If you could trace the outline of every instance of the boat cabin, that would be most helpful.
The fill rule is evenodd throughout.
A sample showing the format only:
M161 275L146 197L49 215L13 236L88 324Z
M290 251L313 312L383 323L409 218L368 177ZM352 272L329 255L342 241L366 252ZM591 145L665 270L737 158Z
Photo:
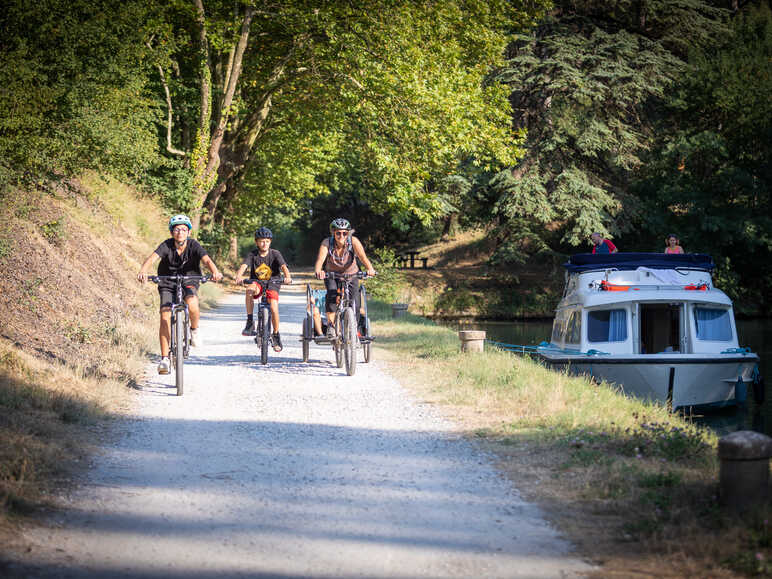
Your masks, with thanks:
M711 257L703 254L675 254L616 253L603 255L583 254L572 256L566 265L566 287L556 312L551 339L551 346L567 351L608 353L613 355L702 354L719 353L739 346L731 301L722 291L713 286L711 274L714 264Z

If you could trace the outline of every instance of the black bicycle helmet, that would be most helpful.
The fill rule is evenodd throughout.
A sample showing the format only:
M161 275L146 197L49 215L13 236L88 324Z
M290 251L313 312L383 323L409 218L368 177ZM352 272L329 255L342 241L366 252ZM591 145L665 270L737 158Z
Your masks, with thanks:
M349 221L343 218L335 218L330 224L330 230L331 234L334 230L351 230L351 225Z
M255 239L259 239L264 238L272 239L273 237L272 231L266 227L259 227L255 232Z

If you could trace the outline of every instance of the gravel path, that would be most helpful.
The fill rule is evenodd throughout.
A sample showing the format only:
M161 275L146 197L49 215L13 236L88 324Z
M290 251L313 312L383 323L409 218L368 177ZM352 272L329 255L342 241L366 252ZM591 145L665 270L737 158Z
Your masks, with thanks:
M471 443L461 438L433 407L415 402L376 362L359 364L354 378L335 366L331 347L311 345L311 361L303 365L298 337L304 312L302 286L283 288L281 305L284 352L272 354L267 366L260 365L254 342L240 335L244 317L242 295L226 295L220 308L205 314L200 325L205 344L187 360L185 396L176 397L172 375L160 377L149 364L146 384L138 396L138 416L118 422L116 442L108 444L87 477L49 527L27 530L25 538L32 547L11 570L28 577L226 577L572 577L592 569L569 553L570 547L492 466L492 461Z

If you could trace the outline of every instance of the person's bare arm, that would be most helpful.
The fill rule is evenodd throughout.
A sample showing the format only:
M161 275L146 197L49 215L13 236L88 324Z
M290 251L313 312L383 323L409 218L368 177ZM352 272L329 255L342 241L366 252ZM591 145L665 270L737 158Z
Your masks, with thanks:
M324 272L322 271L322 267L326 258L328 254L328 249L325 243L321 243L319 249L316 262L314 267L316 279L324 279Z
M137 275L137 278L140 283L144 283L147 281L148 271L152 265L158 261L160 257L157 253L153 252L147 258L142 265Z
M367 257L363 246L361 242L356 237L352 237L352 244L355 254L365 267L366 271L369 276L374 276L376 273L371 263Z
M211 272L214 280L218 282L223 279L221 274L211 258L206 254L202 259L202 261Z
M283 283L286 284L290 284L292 283L292 279L288 268L286 264L283 264L280 268L283 274L284 274L284 278Z
M244 274L248 266L246 263L242 263L239 268L235 276L235 279L236 283L241 283L245 278Z

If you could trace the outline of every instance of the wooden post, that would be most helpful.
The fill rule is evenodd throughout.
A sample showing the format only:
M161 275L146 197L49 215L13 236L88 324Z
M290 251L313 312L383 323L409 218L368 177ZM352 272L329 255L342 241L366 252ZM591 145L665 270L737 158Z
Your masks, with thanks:
M720 439L718 445L718 456L720 460L720 501L722 505L738 511L746 511L769 500L769 459L772 455L772 437L753 431L736 431Z
M463 330L458 332L458 335L461 342L461 352L484 352L484 343L486 332L478 330Z

